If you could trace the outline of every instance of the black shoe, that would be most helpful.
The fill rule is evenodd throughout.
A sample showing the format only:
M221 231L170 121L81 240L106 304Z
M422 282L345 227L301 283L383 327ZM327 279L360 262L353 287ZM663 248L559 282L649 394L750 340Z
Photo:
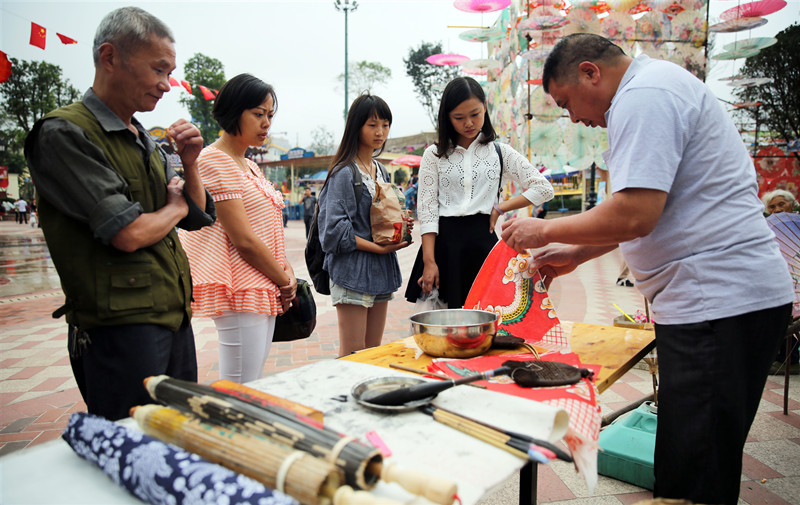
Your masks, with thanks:
M633 287L634 285L631 281L625 278L618 278L615 285L629 287Z

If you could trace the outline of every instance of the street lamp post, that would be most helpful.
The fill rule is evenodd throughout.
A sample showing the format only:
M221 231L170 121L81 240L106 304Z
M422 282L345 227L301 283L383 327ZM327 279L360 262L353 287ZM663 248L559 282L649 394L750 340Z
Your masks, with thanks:
M345 58L344 63L345 68L344 73L344 102L345 100L344 114L345 120L347 116L349 107L348 92L348 75L349 71L348 66L348 13L357 9L358 5L357 1L353 0L334 0L334 5L336 9L344 12L345 18L345 45L344 54Z

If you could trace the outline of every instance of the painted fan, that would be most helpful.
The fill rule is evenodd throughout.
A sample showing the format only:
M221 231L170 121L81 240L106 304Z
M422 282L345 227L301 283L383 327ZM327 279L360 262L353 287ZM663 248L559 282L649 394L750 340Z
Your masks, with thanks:
M794 213L782 212L768 216L767 222L774 234L782 255L788 264L790 274L794 284L795 293L798 294L800 287L800 215ZM793 316L800 316L800 303L796 300L793 305Z

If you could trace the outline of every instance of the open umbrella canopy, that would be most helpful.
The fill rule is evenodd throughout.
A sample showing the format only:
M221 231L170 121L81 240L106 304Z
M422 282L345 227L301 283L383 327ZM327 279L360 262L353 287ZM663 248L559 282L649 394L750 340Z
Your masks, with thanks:
M530 147L538 156L548 155L552 155L556 153L562 144L562 131L560 125L556 122L536 122L531 126L530 133Z
M422 158L421 156L409 154L401 156L391 161L389 165L400 165L412 167L416 167L420 166Z

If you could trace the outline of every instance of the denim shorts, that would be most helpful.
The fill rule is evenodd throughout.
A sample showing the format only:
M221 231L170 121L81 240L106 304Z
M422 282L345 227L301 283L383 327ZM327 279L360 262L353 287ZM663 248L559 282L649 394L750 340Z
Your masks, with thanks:
M330 284L331 298L333 306L340 304L345 304L362 306L368 308L372 307L376 303L387 302L393 298L393 293L376 295L364 294L345 288L336 284L331 279Z

